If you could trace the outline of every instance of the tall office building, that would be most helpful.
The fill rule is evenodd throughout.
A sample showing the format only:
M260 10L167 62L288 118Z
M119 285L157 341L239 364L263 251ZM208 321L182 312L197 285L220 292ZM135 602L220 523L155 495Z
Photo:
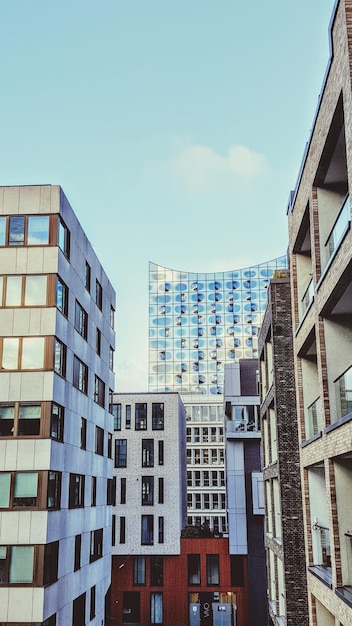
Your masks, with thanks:
M225 363L233 363L239 359L256 357L258 353L257 337L267 299L267 286L275 270L287 267L287 257L283 256L261 264L233 271L212 273L190 273L170 269L151 263L149 267L149 391L179 391L187 413L187 467L188 523L192 525L206 524L217 532L227 533L226 496L224 458L224 429L223 392Z
M111 575L111 520L110 491L112 472L111 447L113 426L111 397L114 383L113 358L115 335L113 328L115 293L60 186L0 187L0 533L0 622L2 626L61 626L106 623Z
M291 289L293 321L293 348L295 364L298 424L302 486L309 611L309 623L313 626L331 626L352 624L352 328L352 240L350 190L352 182L352 95L351 76L352 60L351 37L352 0L338 0L335 6L330 28L331 55L310 137L295 190L291 196L288 209Z

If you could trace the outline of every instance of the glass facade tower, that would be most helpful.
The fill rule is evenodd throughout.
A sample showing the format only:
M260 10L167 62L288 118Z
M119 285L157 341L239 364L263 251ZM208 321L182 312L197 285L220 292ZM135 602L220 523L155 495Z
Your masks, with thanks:
M245 358L258 357L257 337L267 302L267 289L270 279L276 271L287 269L287 257L283 256L254 266L225 272L205 273L190 273L171 269L149 262L149 392L179 391L187 412L187 446L188 524L207 524L216 531L227 533L224 468L223 399L224 375L224 365Z

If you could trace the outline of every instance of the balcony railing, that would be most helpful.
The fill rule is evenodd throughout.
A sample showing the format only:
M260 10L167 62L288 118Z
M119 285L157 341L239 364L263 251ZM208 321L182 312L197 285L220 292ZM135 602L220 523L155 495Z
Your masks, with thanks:
M306 438L309 439L317 434L321 431L321 405L320 398L318 398L307 408L306 431Z
M350 200L348 195L338 216L327 240L325 246L328 252L327 256L328 260L333 254L337 248L344 233L350 219Z
M335 386L337 406L337 419L340 419L352 412L352 365L342 376L335 381Z
M313 300L314 296L314 287L313 280L311 279L301 301L301 312L302 318L311 304Z

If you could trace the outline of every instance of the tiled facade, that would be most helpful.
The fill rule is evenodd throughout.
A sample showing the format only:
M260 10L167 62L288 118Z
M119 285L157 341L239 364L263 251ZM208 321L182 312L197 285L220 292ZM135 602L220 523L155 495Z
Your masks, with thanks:
M352 0L341 0L336 3L331 23L331 58L328 66L312 131L295 191L291 195L288 211L290 264L295 372L302 486L303 490L306 559L308 568L309 623L313 626L331 626L352 624L352 420L352 243L350 190L352 183L352 103L351 72Z
M308 622L308 609L303 519L295 393L295 378L294 374L290 287L288 272L281 272L270 281L268 292L268 304L259 335L259 349L261 396L260 416L262 435L262 461L266 501L266 546L269 612L273 625L280 626L283 622L288 626L300 626Z
M2 626L12 624L54 626L80 625L88 622L96 626L104 621L110 583L111 545L111 517L110 494L112 470L111 447L113 420L108 408L114 383L113 358L115 335L112 325L115 305L115 294L96 256L60 187L59 186L0 187L0 550L0 622Z

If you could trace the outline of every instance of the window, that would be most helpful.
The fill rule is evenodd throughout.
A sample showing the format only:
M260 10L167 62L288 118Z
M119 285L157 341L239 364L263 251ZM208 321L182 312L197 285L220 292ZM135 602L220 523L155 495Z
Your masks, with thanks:
M126 504L126 478L121 478L120 483L120 504Z
M163 477L159 477L158 480L158 500L159 504L163 504L164 502L164 479Z
M51 438L52 438L58 441L63 442L64 432L64 407L54 402L51 405Z
M38 472L0 472L0 508L20 508L27 507L34 508L37 506L38 492Z
M0 306L13 307L45 306L47 303L47 275L41 275L11 276L7 275L6 277L0 275Z
M87 419L81 417L80 439L80 447L82 450L86 450L87 440Z
M69 291L67 286L59 276L57 276L56 287L56 306L61 313L66 317L68 316L68 303Z
M162 403L152 403L152 429L155 430L163 430L164 428L164 404Z
M80 508L84 506L84 491L85 479L84 475L76 474L70 474L69 487L69 508Z
M153 515L142 515L141 522L141 545L153 545L154 541L153 536Z
M82 362L77 356L74 356L73 373L73 385L82 392L86 394L88 393L88 369L87 365Z
M112 371L114 368L114 350L110 345L109 350L109 367Z
M142 467L154 467L154 440L152 439L143 439L142 442Z
M96 352L98 356L101 356L101 330L98 328L96 328Z
M151 586L163 586L163 556L153 556L153 554L150 558L150 582Z
M131 405L126 405L125 410L125 427L126 429L130 429L131 427Z
M96 425L95 436L95 450L96 454L103 456L104 452L104 430Z
M140 585L145 585L146 581L146 560L144 556L138 556L133 558L133 584Z
M58 577L58 570L59 548L59 541L55 541L44 546L44 562L43 581L43 585L49 585L57 581Z
M115 310L113 306L111 304L110 309L110 326L113 330L114 328L114 322Z
M66 345L56 338L55 337L54 344L54 372L65 378L66 376L66 351L67 353Z
M121 430L121 404L113 404L114 427L114 430L117 431Z
M215 554L211 554L206 556L206 561L207 581L207 585L219 585L219 556Z
M154 477L152 476L142 476L142 505L153 505L154 503Z
M78 301L76 299L75 308L75 328L80 335L86 340L88 335L88 317L87 313Z
M158 443L158 464L160 465L164 465L164 442L163 440L159 440Z
M91 268L88 262L86 260L85 265L85 287L88 292L89 293L90 293L91 283Z
M42 626L56 626L56 614L54 614L42 622Z
M9 216L8 244L10 246L22 246L26 245L30 246L35 245L47 245L49 242L49 216L42 215L38 216ZM5 242L5 238L1 236L1 239Z
M102 310L102 287L99 281L96 278L96 303L99 309Z
M135 408L135 430L146 430L147 428L147 404L145 403L136 403Z
M116 439L115 442L115 468L123 468L127 467L127 439Z
M113 414L113 406L114 394L113 389L109 388L109 408L108 406L109 413Z
M13 337L3 338L2 355L2 360L1 367L5 370L21 370L44 369L44 357L45 337L25 337L21 338Z
M70 232L65 224L59 216L58 229L58 245L59 247L68 260L70 257Z
M55 471L49 471L48 474L47 500L47 509L59 509L61 504L61 472Z
M85 609L86 601L86 593L83 593L82 595L73 600L73 607L72 626L81 626L86 623L86 613Z
M97 500L97 478L96 476L92 476L91 479L91 506L96 506Z
M90 620L91 620L95 617L96 613L96 587L95 585L91 587L90 592Z
M153 626L157 624L163 624L163 593L151 593L151 625Z
M94 396L94 401L100 406L104 408L105 404L105 383L96 375L95 375Z
M200 585L200 554L188 554L188 585Z
M0 546L0 584L33 583L34 579L34 546L25 546L17 545L15 546Z
M164 517L162 516L161 515L158 519L158 543L164 543Z
M6 241L6 217L0 217L0 246L4 246Z
M108 433L107 438L107 455L109 459L112 459L112 434L110 433Z
M32 436L40 434L41 410L41 405L22 404L15 403L13 404L0 404L0 437L3 436Z
M90 563L102 557L103 553L103 529L98 529L90 532Z
M120 519L120 544L124 544L126 540L126 518L123 516L121 516Z
M116 515L112 515L112 546L115 546L116 544Z

